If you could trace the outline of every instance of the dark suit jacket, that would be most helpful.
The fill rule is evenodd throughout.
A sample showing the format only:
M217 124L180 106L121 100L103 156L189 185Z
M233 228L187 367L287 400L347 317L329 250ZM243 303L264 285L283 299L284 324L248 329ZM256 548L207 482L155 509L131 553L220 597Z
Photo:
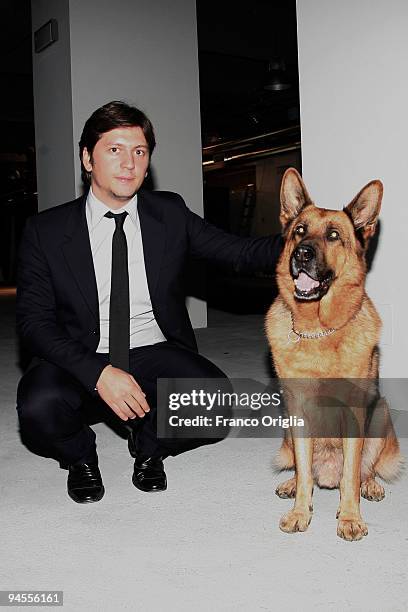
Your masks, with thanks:
M99 341L99 312L97 288L85 212L86 195L73 201L44 211L27 220L19 252L17 299L17 325L23 341L34 355L64 368L83 384L89 391L93 391L104 366L95 354ZM211 225L188 209L180 196L170 192L150 192L141 190L138 194L138 207L148 285L153 311L157 322L167 340L191 350L197 350L196 342L185 304L184 269L189 256L201 258L228 266L238 272L256 270L274 271L282 246L281 236L261 238L242 238L227 233Z

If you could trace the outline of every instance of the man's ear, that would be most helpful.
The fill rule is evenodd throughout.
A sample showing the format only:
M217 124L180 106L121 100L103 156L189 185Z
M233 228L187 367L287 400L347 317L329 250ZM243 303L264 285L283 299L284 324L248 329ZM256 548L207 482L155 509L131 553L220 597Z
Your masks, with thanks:
M344 209L352 221L355 229L360 231L365 241L374 235L378 218L380 212L383 193L383 183L379 180L373 180L366 185Z
M87 172L91 172L92 170L92 158L88 151L86 147L85 146L82 152L82 162Z
M306 188L300 175L297 170L293 168L289 168L285 172L282 179L280 195L281 206L280 215L280 221L283 229L296 217L305 206L309 205L313 205Z

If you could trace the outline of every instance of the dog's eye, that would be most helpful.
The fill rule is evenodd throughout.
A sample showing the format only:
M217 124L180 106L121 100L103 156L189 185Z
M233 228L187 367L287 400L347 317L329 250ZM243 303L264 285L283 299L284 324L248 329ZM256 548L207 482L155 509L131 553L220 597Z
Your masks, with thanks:
M330 230L330 231L328 235L328 239L331 240L338 240L340 236L338 231L336 230Z
M305 227L303 225L299 225L295 230L295 234L302 236L305 234Z

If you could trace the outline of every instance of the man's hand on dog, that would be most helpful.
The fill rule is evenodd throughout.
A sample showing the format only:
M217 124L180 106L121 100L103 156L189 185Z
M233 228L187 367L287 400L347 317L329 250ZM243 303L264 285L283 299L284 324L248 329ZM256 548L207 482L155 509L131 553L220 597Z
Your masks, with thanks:
M144 417L146 413L151 410L145 398L145 394L133 376L118 368L108 365L102 372L96 384L96 388L102 400L116 413L118 417L124 421L138 417Z

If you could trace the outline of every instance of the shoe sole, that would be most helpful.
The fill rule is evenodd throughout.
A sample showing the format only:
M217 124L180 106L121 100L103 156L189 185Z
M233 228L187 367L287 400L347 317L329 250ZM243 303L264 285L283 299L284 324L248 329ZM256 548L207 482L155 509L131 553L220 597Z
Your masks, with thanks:
M94 503L100 501L103 497L105 493L105 490L103 486L101 492L99 496L93 499L88 499L82 500L73 494L68 490L68 494L69 496L74 502L82 504L90 503Z
M167 481L164 488L146 489L142 488L136 481L135 483L135 479L132 476L132 482L135 487L139 490L143 492L151 493L155 493L162 492L166 490L167 490Z

